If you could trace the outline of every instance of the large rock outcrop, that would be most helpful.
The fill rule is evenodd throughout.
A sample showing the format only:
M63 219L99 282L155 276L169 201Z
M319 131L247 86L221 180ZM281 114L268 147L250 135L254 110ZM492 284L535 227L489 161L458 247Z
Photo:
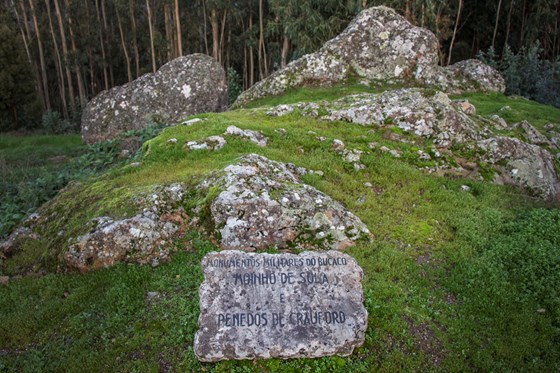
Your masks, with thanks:
M144 128L151 121L170 123L175 123L189 115L207 112L219 112L227 110L227 86L225 72L219 63L210 57L202 54L195 54L175 59L162 66L156 73L146 74L130 83L101 92L89 102L82 117L81 130L83 138L88 144L113 138L122 132Z
M441 168L427 167L426 171L460 176L482 178L479 163L484 163L493 168L496 173L495 182L517 186L544 200L553 200L559 197L560 189L553 156L539 145L556 148L552 142L526 121L513 125L520 128L528 142L515 138L498 136L506 127L492 120L476 115L476 108L466 100L452 101L446 93L429 88L403 88L376 94L368 93L349 95L333 102L305 102L289 105L281 105L266 111L269 116L283 115L297 111L302 115L329 121L344 121L387 131L397 138L393 141L409 141L393 133L396 128L416 138L415 142L420 145L427 139L431 145L417 152L419 160L431 160L430 151L438 154L440 150L453 160L449 163L442 161ZM346 150L338 149L346 162L354 163L355 169L360 169L359 150ZM400 152L381 146L379 150L400 158Z
M499 172L498 181L504 183L518 186L526 189L538 197L548 200L560 199L560 186L554 164L554 160L551 154L546 150L536 145L529 144L515 138L503 137L497 137L481 141L478 144L480 148L486 151L485 160L494 166Z
M437 67L434 78L426 82L450 94L461 94L467 92L505 92L505 81L498 71L478 60L470 59L469 60L461 61L446 67Z
M237 164L226 167L218 177L210 178L200 185L201 191L217 187L219 192L210 205L211 218L220 237L220 246L224 249L234 249L250 251L272 247L285 248L293 245L309 249L343 249L354 244L357 239L369 237L369 231L359 218L344 208L341 204L314 188L301 182L298 175L307 171L292 165L280 163L255 154L244 155Z
M503 92L505 88L504 80L496 70L478 61L469 60L444 68L438 66L438 42L436 36L429 30L412 25L403 17L390 8L382 6L362 10L341 34L325 43L318 52L306 55L292 62L288 66L257 83L239 96L233 107L241 107L252 101L271 95L278 95L291 88L307 85L329 85L344 81L352 76L357 77L364 83L375 82L387 83L428 84L455 93L469 91L496 91Z
M363 125L370 125L376 127L390 127L395 126L416 136L433 139L435 144L442 147L448 147L455 144L478 140L480 127L460 110L456 109L447 95L442 92L417 88L402 88L404 89L386 91L381 94L361 94L348 96L334 102L324 104L324 108L328 115L319 118L326 120L342 120Z
M367 9L361 12L341 34L326 43L318 52L306 55L265 79L257 83L239 96L235 106L241 106L251 101L270 95L278 95L290 88L308 84L317 84L326 85L343 81L351 74L356 74L363 78L371 80L396 81L414 78L422 80L426 77L432 77L438 58L437 52L438 42L434 34L428 30L413 26L403 17L390 8L381 6Z
M358 76L372 80L381 80L386 81L414 79L421 81L434 74L434 69L438 61L438 40L430 30L414 26L392 9L382 6L367 9L361 12L348 26L341 34L325 43L320 51L337 57L345 63L356 72Z
M184 231L188 218L180 205L185 193L184 187L180 184L174 184L164 187L158 187L147 196L138 198L139 204L147 205L142 212L130 218L119 220L106 216L95 218L88 223L89 231L85 234L71 240L68 250L64 254L64 261L68 267L77 269L83 272L94 269L109 267L119 262L131 262L155 266L169 258L169 245L172 240L180 236Z

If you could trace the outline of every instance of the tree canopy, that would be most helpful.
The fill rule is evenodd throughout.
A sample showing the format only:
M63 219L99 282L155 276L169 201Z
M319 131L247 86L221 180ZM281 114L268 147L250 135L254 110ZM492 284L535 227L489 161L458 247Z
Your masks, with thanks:
M28 89L30 81L45 110L59 111L67 119L75 108L103 90L122 84L154 70L173 58L192 53L206 53L217 59L227 71L236 71L245 89L300 56L318 49L324 42L339 33L360 10L370 6L385 5L394 8L414 24L431 29L440 41L440 63L445 64L476 56L479 51L487 51L491 46L500 59L506 50L514 54L538 44L541 58L554 62L560 55L560 0L305 0L82 0L3 0L4 16L0 21L2 51L18 58L2 58L1 65L3 87L1 111L12 111L11 118L15 120L14 102L33 99Z

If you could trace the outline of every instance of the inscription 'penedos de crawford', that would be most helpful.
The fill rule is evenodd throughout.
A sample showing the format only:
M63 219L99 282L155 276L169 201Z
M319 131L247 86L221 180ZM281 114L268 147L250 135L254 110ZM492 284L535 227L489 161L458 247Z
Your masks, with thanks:
M363 297L361 285L362 271L353 258L339 252L307 252L299 255L287 254L259 254L236 251L225 251L218 253L209 253L202 262L205 279L199 291L201 311L198 331L195 337L195 352L201 361L278 357L316 357L336 354L349 355L353 348L362 344L367 324L367 313L363 305Z

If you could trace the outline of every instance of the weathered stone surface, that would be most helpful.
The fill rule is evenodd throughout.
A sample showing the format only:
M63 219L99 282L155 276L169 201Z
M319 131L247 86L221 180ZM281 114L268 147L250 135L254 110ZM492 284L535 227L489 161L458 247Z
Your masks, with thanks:
M220 246L225 249L234 249L251 250L272 247L286 248L290 243L312 249L341 249L353 245L356 240L369 237L369 231L359 218L345 209L342 205L318 190L301 182L298 176L308 171L293 165L276 162L255 154L251 154L242 157L238 163L225 168L219 176L208 179L199 186L200 189L218 188L219 192L211 202L210 211L214 225L220 234Z
M191 126L197 123L200 123L205 121L205 119L197 118L192 118L194 119L187 120L181 123L183 125L187 126Z
M83 272L93 269L108 267L123 261L155 266L169 258L169 241L183 233L188 218L177 204L183 198L184 190L181 184L173 184L165 187L161 187L138 203L145 203L151 207L145 209L139 214L127 219L117 220L105 216L96 218L89 222L90 232L71 240L70 245L64 256L64 261L68 267L78 269Z
M266 147L268 139L263 135L257 131L249 130L243 130L235 126L228 126L224 135L239 136L248 140L256 144L261 147Z
M384 130L382 137L386 140L411 143L408 139L394 133L393 129L397 127L413 136L430 139L435 147L430 150L433 156L422 150L418 151L418 159L422 161L433 161L438 164L434 167L421 167L425 172L455 176L481 178L478 165L480 161L489 163L501 176L494 179L496 183L517 185L544 199L554 199L559 190L553 159L548 151L538 146L544 146L555 150L560 138L550 125L547 134L550 140L526 121L512 126L523 130L523 136L529 143L513 138L496 137L498 133L510 127L502 118L496 115L488 118L476 115L476 108L466 100L458 101L451 101L446 93L423 88L404 88L395 90L386 91L380 94L361 94L349 95L332 102L313 103L322 114L316 115L301 109L310 103L298 103L291 106L299 108L302 115L330 121L345 121ZM352 150L345 150L341 142L334 140L331 148L342 155L343 159L347 162L353 163L356 169L361 169L359 154ZM367 147L388 153L395 157L402 157L403 153L398 150L370 142ZM478 149L467 162L462 155L454 154L453 145L459 145L459 149ZM454 163L462 167L456 167L446 159L454 159ZM445 158L441 157L440 151L445 151Z
M552 145L548 138L541 133L527 121L524 120L514 126L520 126L525 133L526 140L531 144L548 146Z
M428 83L438 86L449 94L461 94L467 92L474 92L478 91L487 92L496 92L505 93L505 81L498 71L478 60L473 59L469 59L443 68L439 67L435 75L435 79Z
M515 185L528 190L539 197L550 200L559 198L560 187L554 165L554 160L551 154L538 146L526 143L518 139L505 137L497 137L478 142L478 146L487 152L485 160L494 165L500 172L501 182L508 184ZM505 166L500 164L505 161Z
M452 102L451 100L451 105L457 109L468 115L475 115L476 113L476 107L473 105L467 100L453 100Z
M456 143L464 143L478 140L480 136L480 127L461 110L456 109L449 98L445 93L421 88L405 88L387 91L381 94L362 94L350 95L331 103L323 103L322 107L328 114L318 118L325 120L341 120L363 125L369 125L377 127L389 127L396 126L405 131L420 137L433 138L435 144L446 147Z
M188 56L180 57L165 64L154 74L146 74L130 83L101 92L89 102L82 117L82 136L88 144L113 138L121 132L143 128L151 121L165 122L171 124L179 121L185 117L197 113L226 111L227 107L227 87L225 73L220 64L210 57L200 54L194 54Z
M335 151L342 151L345 149L345 145L342 141L338 139L334 139L332 142L331 149L333 149Z
M341 34L326 43L321 50L337 56L348 64L361 77L373 80L398 81L413 79L421 81L426 77L431 77L438 60L438 41L434 34L429 30L414 26L403 17L390 8L381 6L366 9L360 13Z
M438 67L438 40L431 31L414 26L392 9L381 6L366 9L359 13L343 32L336 37L326 42L318 52L304 56L259 82L240 95L233 107L241 107L252 101L271 95L278 95L291 88L307 85L330 85L347 80L350 76L357 77L361 83L370 84L402 83L414 85L429 85L452 94L477 91L505 92L505 81L496 70L477 60L466 60L447 67ZM282 115L288 111L277 108L271 111L269 115Z
M199 360L209 362L232 359L320 357L337 354L345 356L351 354L354 348L363 344L367 325L367 312L363 305L363 295L361 282L363 274L355 260L348 255L333 251L323 252L305 252L299 255L289 254L258 254L235 251L224 251L208 253L202 262L205 279L199 289L200 303L199 329L195 336L194 351Z
M15 229L5 241L0 242L0 255L6 257L10 257L17 253L21 247L22 244L27 240L35 240L39 239L39 235L32 230L30 227L20 226Z
M494 123L496 128L500 130L503 130L508 128L508 125L506 121L501 117L495 114L493 115L491 115L490 118Z
M283 105L279 105L267 112L267 115L274 116L283 116L290 113L294 110L293 106L284 104Z
M210 150L214 151L219 150L224 147L227 143L223 137L219 136L210 136L205 139L201 141L191 141L187 142L184 146L185 150Z
M251 101L270 95L278 95L291 88L305 84L328 85L345 80L351 72L367 80L404 81L415 79L421 81L433 76L438 60L438 41L434 34L428 30L414 26L392 9L383 6L364 9L340 35L329 41L316 53L306 55L291 63L284 69L257 83L239 96L234 107L241 106Z

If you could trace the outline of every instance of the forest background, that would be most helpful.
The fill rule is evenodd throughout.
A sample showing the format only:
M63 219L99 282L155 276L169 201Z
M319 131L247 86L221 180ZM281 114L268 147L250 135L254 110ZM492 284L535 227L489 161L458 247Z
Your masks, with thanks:
M544 103L560 106L560 0L260 0L1 0L0 5L0 131L24 130L40 127L50 133L78 131L82 109L88 100L103 90L131 81L144 74L155 71L162 65L179 56L201 52L213 56L227 71L231 103L240 92L301 56L316 50L326 41L341 32L359 11L369 6L384 5L394 8L414 24L432 30L440 42L440 63L444 65L477 56L501 71L508 84L508 94L521 95Z

